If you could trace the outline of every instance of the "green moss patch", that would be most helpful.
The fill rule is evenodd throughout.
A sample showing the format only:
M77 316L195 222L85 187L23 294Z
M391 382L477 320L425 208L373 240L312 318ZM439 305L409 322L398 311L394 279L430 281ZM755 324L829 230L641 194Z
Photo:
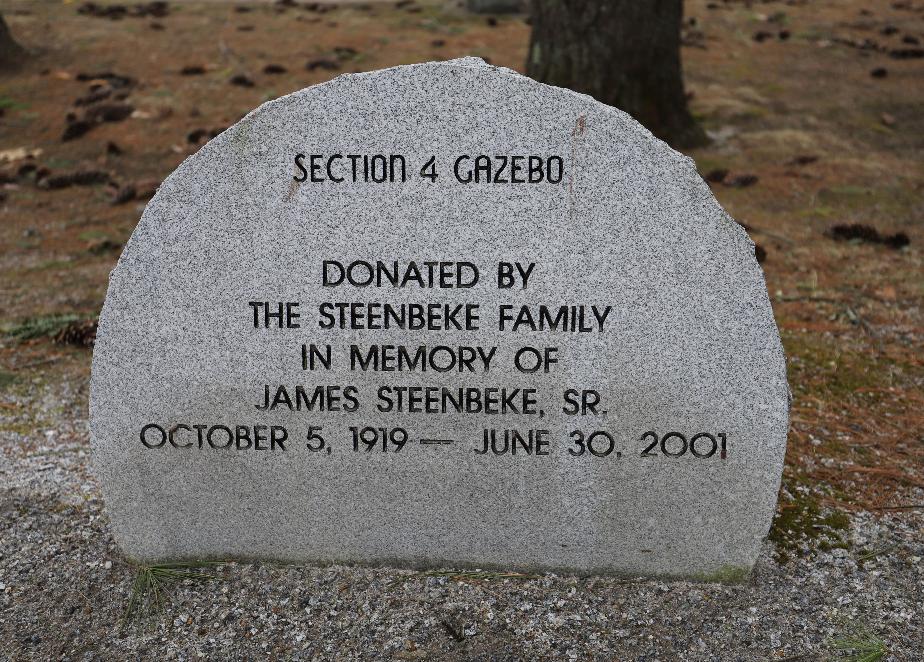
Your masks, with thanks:
M747 568L728 565L722 567L715 572L698 574L693 577L694 581L731 584L744 582L750 574L750 570Z
M783 333L783 342L787 355L791 358L788 362L788 378L797 399L805 394L841 403L861 389L877 389L889 386L889 373L887 369L891 362L885 357L873 357L866 353L850 350L839 346L829 338L792 333Z
M0 389L4 389L18 381L18 376L13 373L2 371L0 371Z
M835 548L850 549L846 534L849 530L850 520L848 515L841 511L821 507L817 499L810 494L802 491L793 490L794 499L782 501L772 523L768 537L776 545L776 558L779 563L785 563L794 556L811 555L814 550L828 551Z

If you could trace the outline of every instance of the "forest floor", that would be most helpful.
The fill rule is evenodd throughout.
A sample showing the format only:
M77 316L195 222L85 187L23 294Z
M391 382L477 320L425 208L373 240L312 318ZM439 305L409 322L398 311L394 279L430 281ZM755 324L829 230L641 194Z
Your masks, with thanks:
M154 189L186 156L262 102L344 73L473 54L522 72L530 32L523 16L474 16L441 2L375 3L339 7L208 2L128 4L122 14L109 3L4 1L2 9L12 32L34 55L19 71L0 75L0 523L0 657L252 657L263 654L311 658L484 659L813 659L841 654L852 631L865 643L881 641L885 659L919 659L924 646L924 315L924 3L919 1L793 0L786 2L687 1L683 59L692 110L713 140L691 154L719 200L767 254L762 265L787 356L794 405L779 509L766 550L751 580L743 586L631 583L611 579L426 577L402 571L232 565L220 571L220 589L185 580L146 623L118 627L135 572L117 555L88 463L87 396L91 352L84 345L105 296L107 277Z

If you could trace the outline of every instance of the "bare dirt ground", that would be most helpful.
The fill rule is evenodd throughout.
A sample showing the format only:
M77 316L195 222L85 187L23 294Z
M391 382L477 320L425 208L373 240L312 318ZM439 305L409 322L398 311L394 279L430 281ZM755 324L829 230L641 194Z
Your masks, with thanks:
M720 201L765 251L764 271L788 358L795 401L779 512L764 556L747 584L735 586L625 582L613 579L429 577L391 570L292 568L231 564L209 585L185 580L145 622L120 626L135 570L118 557L88 464L87 407L91 322L102 306L108 274L156 185L189 154L262 102L344 73L473 54L522 72L530 29L522 16L476 17L440 2L370 3L340 7L208 2L115 5L4 0L0 7L15 37L35 54L19 71L0 75L0 628L0 657L18 659L302 657L306 659L816 659L837 655L852 631L867 643L882 641L885 660L924 658L924 388L924 264L924 2L879 0L687 1L683 56L691 107L714 141L692 154Z

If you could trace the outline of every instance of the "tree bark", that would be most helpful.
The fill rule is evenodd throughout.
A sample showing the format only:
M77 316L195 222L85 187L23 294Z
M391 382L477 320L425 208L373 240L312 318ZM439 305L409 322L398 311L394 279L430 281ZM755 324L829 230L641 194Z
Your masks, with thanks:
M527 65L527 75L537 80L591 95L600 101L624 110L656 135L675 147L693 147L707 142L705 134L693 119L689 111L683 86L680 56L680 37L683 7L682 0L532 0L532 34Z
M26 52L12 37L2 14L0 14L0 70L10 69L19 65L25 58Z

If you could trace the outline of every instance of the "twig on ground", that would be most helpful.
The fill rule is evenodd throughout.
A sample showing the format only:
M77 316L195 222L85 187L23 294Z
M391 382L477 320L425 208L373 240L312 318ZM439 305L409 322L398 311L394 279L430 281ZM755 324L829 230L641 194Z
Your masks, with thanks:
M163 605L164 593L169 587L183 580L190 580L198 582L211 581L220 577L216 575L202 572L202 568L221 566L224 562L194 562L154 565L138 565L135 578L132 585L128 603L124 612L122 622L123 626L137 617L141 616L145 607L148 614L160 611Z

